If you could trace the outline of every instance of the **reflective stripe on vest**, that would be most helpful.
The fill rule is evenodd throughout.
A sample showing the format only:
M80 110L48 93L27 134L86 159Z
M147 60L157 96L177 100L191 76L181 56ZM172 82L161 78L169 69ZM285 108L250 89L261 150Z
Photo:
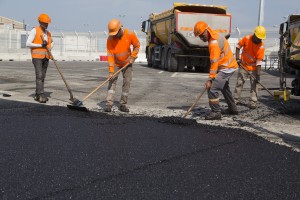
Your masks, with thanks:
M226 41L225 37L223 37L219 36L217 40L213 40L209 43L211 44L215 44L216 42L221 50L221 54L219 59L214 59L209 61L212 63L214 63L219 61L226 56L227 56L227 55L230 51L230 46L228 45L226 49L224 49L225 47L225 39ZM232 56L229 61L219 66L219 69L225 68L229 66L234 60L234 57ZM216 70L212 70L210 71L214 71Z
M50 55L48 53L47 49L43 47L37 47L35 48L31 48L31 52L32 58L37 58L42 59L46 57L46 58L50 59ZM36 26L36 33L35 37L33 41L33 43L38 44L42 44L43 42L41 36L42 38L44 34L41 28L42 27ZM50 43L51 45L52 39L50 34L47 30L48 44L47 46L50 48Z

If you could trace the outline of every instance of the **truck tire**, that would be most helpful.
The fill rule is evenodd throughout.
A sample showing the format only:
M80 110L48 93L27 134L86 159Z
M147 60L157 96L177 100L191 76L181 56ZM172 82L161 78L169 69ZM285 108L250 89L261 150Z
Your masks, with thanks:
M154 49L151 53L151 55L152 67L155 68L157 67L157 63L155 62L155 58Z
M178 67L178 72L183 72L186 64L185 62L185 58L183 57L177 57Z
M177 71L178 63L176 58L172 53L170 49L169 49L167 54L166 61L167 70L170 72L175 72Z
M162 50L161 59L161 63L160 68L163 70L167 69L166 68L166 49L164 49Z
M149 55L148 59L147 57L148 67L152 67L152 63L153 65L152 60L152 51Z

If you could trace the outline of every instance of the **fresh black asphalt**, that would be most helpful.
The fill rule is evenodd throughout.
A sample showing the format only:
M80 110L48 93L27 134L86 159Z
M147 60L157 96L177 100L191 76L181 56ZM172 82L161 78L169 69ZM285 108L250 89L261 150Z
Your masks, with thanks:
M17 102L0 99L0 199L111 199L300 199L300 153L293 151L287 147L271 143L255 135L244 130L197 124L191 120L182 120L178 118L154 118L125 115L116 116L100 112L92 112L86 113L67 109L69 108Z

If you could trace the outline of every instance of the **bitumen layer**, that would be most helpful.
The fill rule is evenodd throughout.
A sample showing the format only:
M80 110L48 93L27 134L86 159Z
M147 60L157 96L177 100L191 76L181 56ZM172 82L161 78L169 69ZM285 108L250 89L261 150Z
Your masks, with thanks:
M287 147L272 143L246 130L197 123L193 120L183 120L177 117L148 117L128 115L121 113L117 115L107 114L103 112L83 112L70 110L66 107L22 102L1 98L0 103L0 199L300 199L300 154Z

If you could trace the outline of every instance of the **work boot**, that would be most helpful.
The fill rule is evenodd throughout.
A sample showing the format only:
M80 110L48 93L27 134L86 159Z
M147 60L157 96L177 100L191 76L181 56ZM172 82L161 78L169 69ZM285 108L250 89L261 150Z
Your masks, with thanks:
M43 100L47 102L49 100L45 95L43 92L41 95L40 93L40 100L42 97Z
M240 104L239 100L235 99L234 98L235 105L240 105Z
M47 100L48 102L48 100L47 96L46 98L44 94L36 94L35 93L34 100L39 102L40 103L46 103Z
M209 114L205 116L205 120L221 120L221 112L210 112Z
M256 104L249 104L249 108L252 109L256 109Z
M226 110L222 109L221 112L221 114L228 115L238 115L238 111L237 110L225 109Z
M112 106L109 105L108 104L104 110L106 112L111 112L112 110Z
M123 112L129 112L129 109L125 106L127 105L120 105L120 106L119 110Z

